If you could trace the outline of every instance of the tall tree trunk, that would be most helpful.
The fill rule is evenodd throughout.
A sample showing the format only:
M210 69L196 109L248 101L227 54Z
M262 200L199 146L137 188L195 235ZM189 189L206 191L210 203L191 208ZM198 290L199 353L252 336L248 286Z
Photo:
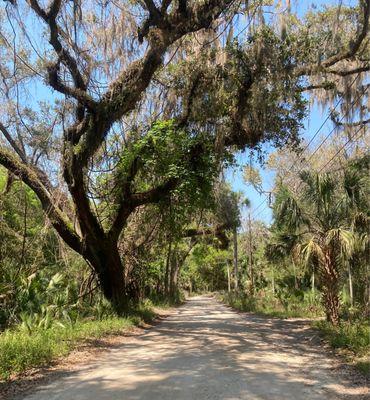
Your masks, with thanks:
M176 256L175 259L171 267L170 280L169 294L172 299L175 299L176 297L178 286L178 275L180 267L180 263Z
M366 306L367 311L369 311L370 303L370 277L369 266L367 262L366 271L366 278L367 276L366 283L366 288L364 294L364 303Z
M326 317L327 321L331 323L335 326L339 324L339 298L337 293L336 292L335 288L328 286L324 288L323 296L324 298L324 303L326 311Z
M227 264L227 268L228 284L228 291L230 294L231 290L231 279L230 266L228 261Z
M353 305L353 288L352 275L350 262L348 262L348 280L349 290L350 302L351 308Z
M107 300L110 301L117 314L121 315L127 312L129 307L129 298L128 298L124 272L124 267L116 245L110 244L106 244L99 242L101 243L89 244L87 248L86 258L97 273L101 288L104 295Z
M315 272L314 268L313 268L311 280L311 288L313 294L315 291Z
M332 250L325 251L325 256L323 268L323 299L326 315L327 321L331 323L335 326L339 324L339 307L338 284L338 271L336 270L335 259L334 261Z
M186 251L186 252L182 254L177 251L177 245L176 245L173 253L174 257L172 259L170 271L170 281L169 292L171 299L175 299L177 293L178 287L178 278L180 270L186 259L190 253L195 244L196 243L192 243Z
M172 237L171 235L168 247L168 249L166 261L166 265L164 281L164 290L166 297L169 293L169 277L171 260L172 248Z
M252 244L252 230L251 219L251 215L250 211L248 215L249 235L249 259L250 279L250 295L253 296L254 294L254 276L253 263Z
M237 237L237 228L235 227L233 231L233 259L234 265L235 283L235 290L238 290L238 278L239 280L238 271L238 256Z
M298 282L296 272L296 266L294 260L293 261L293 265L294 281L294 285L295 289L298 289Z

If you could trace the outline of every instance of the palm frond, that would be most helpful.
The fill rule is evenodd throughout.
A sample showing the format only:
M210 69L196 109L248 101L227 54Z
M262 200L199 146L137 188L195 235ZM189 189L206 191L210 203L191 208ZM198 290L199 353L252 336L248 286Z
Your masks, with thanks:
M307 222L304 215L303 211L295 198L291 194L281 202L277 208L277 220L288 228L288 230L295 232L303 225Z
M300 250L302 255L302 259L306 265L310 263L311 260L315 257L320 260L324 259L324 254L321 246L316 242L314 237L310 237L312 238L306 242L307 243L301 245Z
M328 231L325 240L326 244L333 246L338 246L340 250L341 255L348 256L352 254L354 246L354 242L355 238L354 234L352 231L341 228L336 228Z

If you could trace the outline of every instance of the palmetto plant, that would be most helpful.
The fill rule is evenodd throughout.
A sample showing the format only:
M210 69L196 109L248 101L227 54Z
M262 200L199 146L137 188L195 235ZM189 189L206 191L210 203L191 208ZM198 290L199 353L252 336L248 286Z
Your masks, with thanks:
M356 222L361 218L362 224L369 219L361 210L366 194L366 181L349 168L344 174L335 176L329 173L320 174L307 172L302 172L301 177L303 189L298 195L294 195L286 189L282 188L275 210L276 224L280 231L280 236L289 234L295 241L286 247L300 256L308 264L318 265L323 291L323 301L328 321L336 325L339 321L339 303L338 290L340 273L350 260L356 248L368 240L358 228Z
M48 329L54 324L63 325L61 321L68 324L72 322L68 312L71 306L68 301L68 293L69 287L66 281L66 277L58 272L50 278L42 275L41 273L35 273L22 280L22 284L17 295L18 311L18 318L20 323L20 327L30 333L37 329Z

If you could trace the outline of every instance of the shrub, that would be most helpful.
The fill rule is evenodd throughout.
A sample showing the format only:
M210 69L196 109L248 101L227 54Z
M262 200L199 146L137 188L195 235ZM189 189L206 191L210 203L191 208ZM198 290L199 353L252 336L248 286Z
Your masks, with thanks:
M332 347L337 348L346 349L348 358L355 363L356 367L362 372L370 376L370 363L369 359L370 351L370 325L368 320L362 319L363 320L351 321L341 321L338 326L334 326L326 321L319 321L315 323L315 327L319 329Z
M232 307L241 311L252 312L283 318L300 317L309 318L321 316L323 312L322 308L319 302L313 300L318 296L311 293L305 292L289 294L287 291L280 291L275 297L271 293L259 292L253 297L241 292L237 293L233 292L225 292L220 295L221 300Z
M0 335L0 379L8 379L12 374L24 371L31 367L40 366L50 361L55 358L66 354L80 343L86 340L100 338L105 335L117 333L121 332L139 324L144 319L147 321L153 318L154 313L150 308L148 304L142 306L131 316L126 318L118 317L110 317L100 320L78 321L73 324L54 324L46 329L42 327L34 328L31 333L28 329L21 328L21 326L16 329L8 329Z

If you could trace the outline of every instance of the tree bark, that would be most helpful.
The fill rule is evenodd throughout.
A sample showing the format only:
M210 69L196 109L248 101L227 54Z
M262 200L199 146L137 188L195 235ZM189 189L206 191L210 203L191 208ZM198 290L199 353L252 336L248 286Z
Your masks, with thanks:
M351 308L353 305L353 288L352 275L351 266L349 262L348 264L348 278L349 290L350 302Z
M312 272L311 283L311 287L312 293L315 293L315 273L314 268Z
M229 262L227 262L227 268L228 284L228 291L230 294L231 290L231 278L230 269Z
M186 259L190 253L196 242L192 242L189 246L185 253L182 254L177 251L177 244L172 254L174 255L171 259L170 277L169 294L171 298L176 300L176 295L178 288L178 278L180 270Z
M251 219L251 215L250 211L248 216L249 234L249 254L250 274L250 295L253 296L254 294L254 276L253 263L252 244L252 234Z
M234 265L235 285L235 290L238 290L238 282L239 278L238 273L238 256L237 237L237 228L235 227L233 231L233 261Z
M170 283L169 292L170 298L174 300L176 298L176 294L178 286L177 284L178 282L178 275L180 267L180 263L176 254L171 265L170 278Z
M326 315L326 320L336 326L339 324L339 307L338 284L338 272L336 268L335 261L333 257L332 251L330 249L325 252L324 258L323 273L323 299Z
M97 274L102 291L105 297L112 305L117 314L121 315L126 313L129 308L129 301L127 293L124 271L124 267L116 245L109 243L102 243L101 240L99 244L98 242L89 243L85 256L88 261Z
M169 293L169 276L171 260L172 248L172 238L171 236L169 243L166 261L166 267L164 281L164 290L166 297Z
M339 324L339 298L337 293L336 292L335 288L329 286L325 288L323 293L325 309L326 309L326 317L327 321L336 326Z
M300 288L298 287L298 283L296 271L296 266L294 260L292 260L293 267L294 279L294 285L295 289L296 289Z

